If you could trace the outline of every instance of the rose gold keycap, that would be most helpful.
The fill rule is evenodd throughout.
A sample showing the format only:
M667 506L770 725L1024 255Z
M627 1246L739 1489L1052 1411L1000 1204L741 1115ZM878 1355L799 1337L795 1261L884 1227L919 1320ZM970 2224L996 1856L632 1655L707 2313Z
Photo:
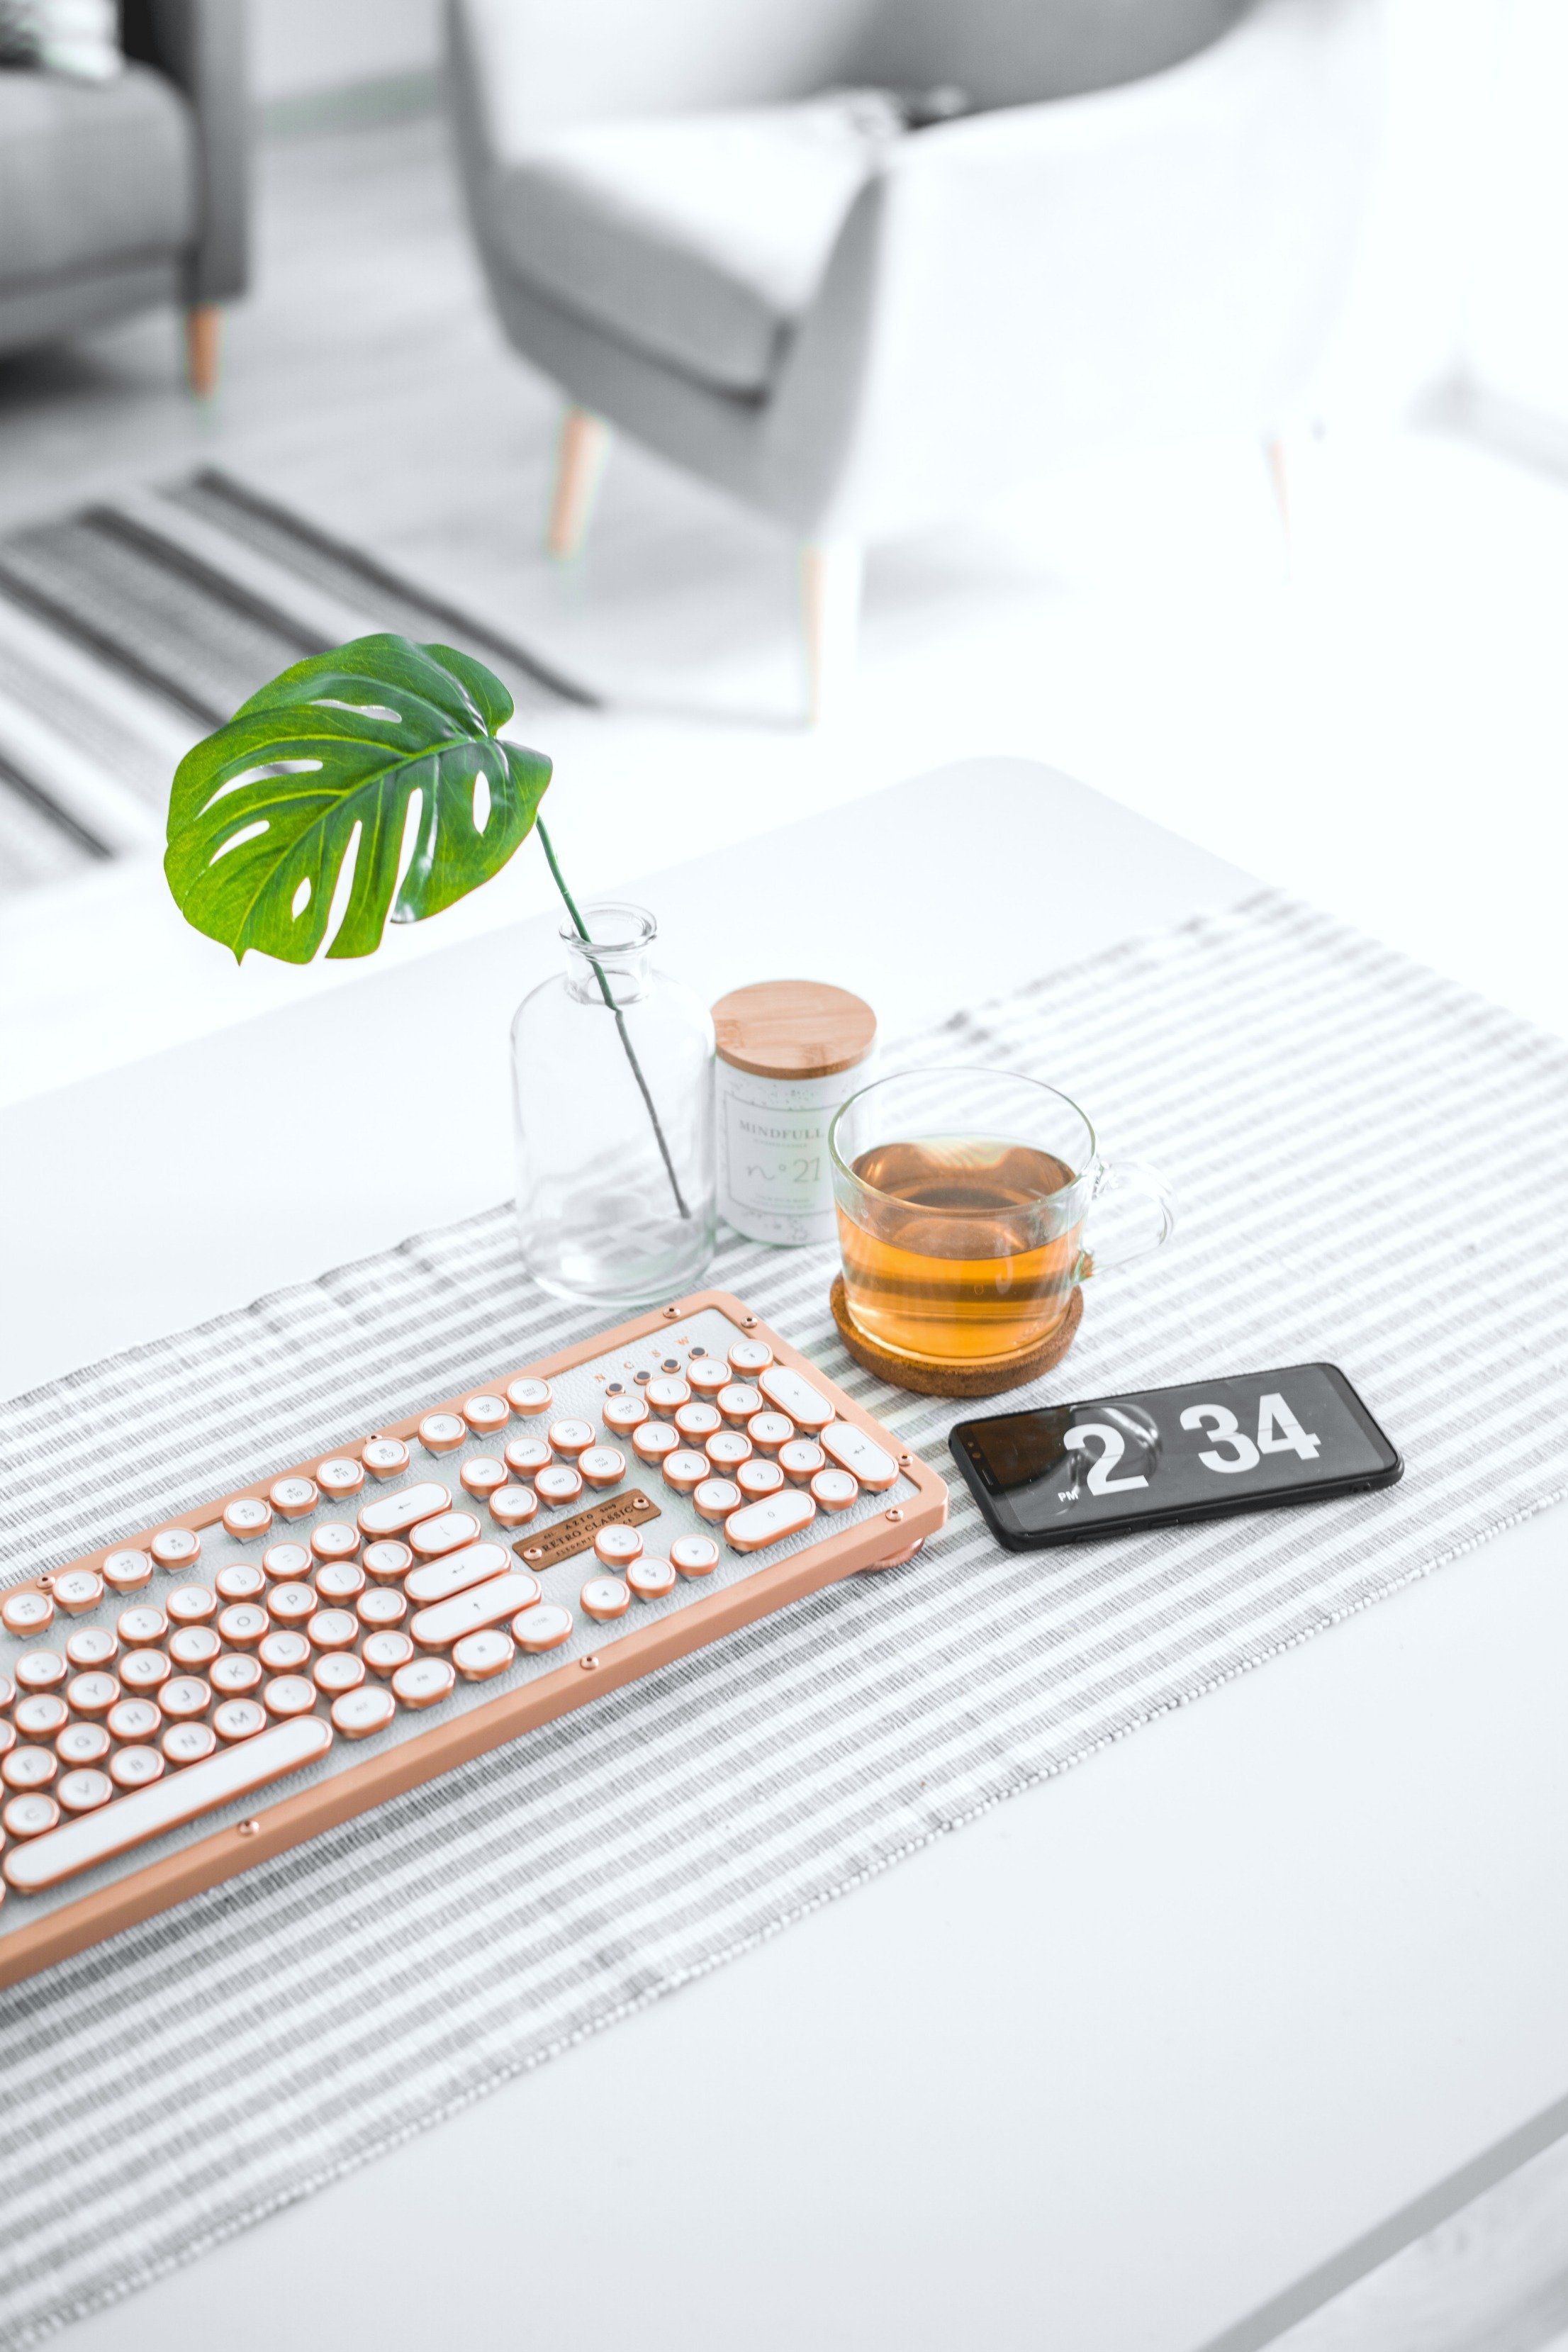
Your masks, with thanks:
M208 1586L193 1584L175 1589L166 1595L163 1605L171 1622L179 1625L203 1624L216 1613L218 1602L215 1591Z
M272 1526L273 1513L270 1506L264 1498L243 1496L236 1498L225 1507L223 1523L226 1531L237 1540L244 1542L265 1534Z
M303 1517L315 1509L320 1500L320 1491L313 1480L303 1476L290 1476L278 1480L269 1487L268 1498L276 1513L289 1520Z
M595 1433L592 1423L579 1418L567 1418L552 1423L546 1433L551 1446L555 1454L570 1459L581 1454L595 1443Z
M570 1611L557 1604L542 1604L523 1611L512 1622L510 1630L520 1650L528 1654L539 1654L562 1645L572 1634L574 1621Z
M662 1475L665 1482L677 1492L688 1495L711 1475L711 1468L707 1454L693 1449L681 1448L667 1456L662 1465Z
M731 1384L733 1375L728 1364L720 1357L703 1354L693 1356L689 1363L687 1375L690 1387L701 1396L711 1398L721 1390Z
M13 1720L16 1734L22 1740L34 1741L52 1738L64 1728L68 1720L68 1710L66 1699L54 1691L26 1696L18 1700L14 1710ZM120 1696L116 1685L113 1696Z
M17 1891L37 1892L270 1783L328 1753L334 1735L325 1719L281 1723L250 1740L212 1754L185 1770L121 1798L119 1801L31 1840L5 1859L5 1876Z
M247 1696L255 1690L262 1681L263 1670L258 1658L247 1653L225 1654L214 1662L208 1678L216 1693L225 1698Z
M504 1546L480 1541L413 1570L405 1580L404 1590L411 1602L426 1606L507 1571L510 1562Z
M469 1397L461 1407L462 1416L469 1430L479 1435L492 1434L506 1425L510 1416L510 1407L504 1398L487 1392Z
M9 1789L21 1792L29 1792L46 1788L57 1778L58 1759L50 1749L36 1745L18 1745L0 1760L0 1780Z
M165 1769L164 1759L156 1748L146 1746L133 1746L116 1751L106 1768L112 1782L121 1790L131 1790L149 1785L162 1777Z
M455 1687L457 1672L447 1659L421 1658L399 1667L392 1676L392 1690L400 1703L416 1709L426 1707L449 1696Z
M85 1627L76 1629L67 1637L65 1654L69 1664L80 1671L100 1669L108 1665L118 1654L119 1643L116 1635L106 1627ZM4 1705L4 1697L0 1695L0 1705Z
M466 1424L459 1415L447 1413L435 1413L425 1416L420 1422L417 1433L420 1444L428 1452L440 1454L453 1451L466 1441L468 1432Z
M499 1622L534 1603L539 1589L535 1580L523 1572L500 1575L418 1612L411 1620L409 1631L420 1647L445 1648L465 1633Z
M20 1840L31 1840L52 1830L60 1820L59 1808L51 1798L37 1793L30 1793L15 1797L0 1812L0 1823L10 1835Z
M708 1402L693 1401L679 1406L674 1416L675 1425L684 1438L691 1444L700 1444L724 1427L722 1417L716 1406Z
M461 1485L468 1494L483 1501L508 1483L510 1475L507 1465L497 1457L479 1455L466 1459L459 1474Z
M129 1647L142 1648L163 1641L168 1630L167 1619L161 1610L150 1604L140 1604L121 1612L116 1628L119 1640Z
M280 1718L289 1718L310 1713L313 1708L318 1696L313 1683L298 1675L274 1677L264 1687L262 1698L268 1714Z
M372 1437L362 1449L362 1456L365 1468L380 1481L400 1475L407 1470L410 1459L409 1449L401 1441L382 1437Z
M161 1727L163 1719L160 1708L150 1700L142 1698L123 1699L110 1711L107 1720L107 1727L115 1739L142 1744L153 1738Z
M302 1626L317 1611L318 1601L312 1587L303 1583L284 1583L274 1586L266 1598L269 1614L275 1623L286 1627Z
M246 1562L231 1564L218 1570L214 1580L216 1591L223 1601L238 1603L254 1600L265 1591L266 1580L261 1570Z
M166 1718L174 1723L193 1720L205 1714L212 1703L213 1695L209 1685L201 1677L184 1675L173 1678L163 1685L160 1691L160 1705Z
M67 1661L62 1654L52 1650L42 1649L25 1653L15 1661L14 1675L19 1690L29 1693L56 1690L67 1681L68 1671Z
M322 1522L312 1530L310 1548L318 1561L335 1562L352 1559L359 1550L362 1538L357 1528L344 1522Z
M366 1580L363 1569L355 1561L340 1561L324 1566L318 1571L315 1580L318 1596L333 1605L343 1605L355 1601L365 1589Z
M52 1579L52 1595L58 1608L71 1615L79 1615L97 1606L103 1597L104 1588L102 1578L95 1571L78 1569L58 1572Z
M111 1743L109 1733L100 1722L81 1721L68 1724L55 1738L55 1750L61 1763L70 1769L98 1765L110 1754Z
M739 1486L730 1480L710 1476L692 1491L691 1500L700 1516L710 1522L721 1521L741 1506L744 1498Z
M270 1630L271 1620L266 1609L252 1602L235 1604L223 1611L217 1621L217 1631L223 1641L239 1647L249 1647L259 1643Z
M362 1660L350 1651L336 1651L318 1656L311 1668L311 1678L319 1691L330 1698L340 1696L360 1686L364 1680L365 1669Z
M407 1539L414 1553L421 1559L434 1559L475 1542L480 1536L479 1521L468 1511L451 1510L418 1524L410 1530Z
M160 1744L162 1752L166 1761L179 1771L200 1763L212 1755L217 1744L214 1731L209 1725L195 1721L187 1721L171 1726L163 1735Z
M540 1500L557 1507L577 1500L583 1492L583 1481L580 1472L563 1462L540 1472L534 1482L535 1491Z
M159 1690L171 1674L171 1663L162 1649L135 1649L123 1654L119 1663L119 1677L126 1691L137 1696L150 1696Z
M765 1400L755 1386L743 1382L732 1382L716 1394L714 1402L727 1421L734 1424L742 1425L764 1408Z
M115 1792L109 1776L97 1769L89 1767L68 1771L58 1781L55 1794L64 1812L74 1815L87 1813L110 1801Z
M657 1413L672 1413L690 1400L691 1392L688 1381L678 1375L660 1375L647 1382L644 1392L651 1410Z
M155 1563L164 1570L184 1569L192 1566L199 1556L201 1549L200 1537L193 1530L181 1527L162 1529L151 1538L150 1549Z
M271 1674L294 1674L308 1665L310 1654L310 1643L302 1633L292 1629L280 1629L267 1635L260 1644L257 1654L261 1664Z
M679 1538L670 1545L668 1558L683 1577L699 1578L711 1574L718 1566L721 1555L718 1544L710 1538L694 1535Z
M372 1630L385 1629L401 1623L407 1614L408 1603L402 1592L377 1586L367 1591L360 1596L355 1604L356 1614L362 1625Z
M305 1627L306 1635L315 1649L321 1651L342 1651L351 1648L359 1636L360 1629L357 1617L346 1610L323 1610L313 1615Z
M360 1687L354 1691L339 1696L333 1702L331 1711L332 1725L347 1738L362 1738L385 1728L395 1719L397 1705L390 1691L377 1687Z
M785 1485L784 1475L774 1459L755 1457L739 1467L735 1475L736 1482L744 1496L751 1500L756 1500L775 1493Z
M498 1526L509 1531L523 1527L536 1515L539 1507L539 1498L531 1487L507 1486L492 1495L489 1501L490 1516Z
M642 1554L643 1541L640 1531L629 1526L612 1524L599 1529L595 1537L593 1549L596 1559L608 1569L620 1573Z
M617 1577L599 1576L589 1580L581 1589L580 1602L585 1613L600 1622L609 1621L624 1615L630 1605L631 1595L626 1584Z
M8 1594L0 1604L0 1621L10 1633L26 1638L42 1632L52 1622L55 1612L53 1601L47 1593L40 1591L20 1591Z
M836 1420L835 1409L818 1391L798 1372L775 1363L758 1374L758 1384L771 1405L795 1421L803 1431L816 1434Z
M751 1459L754 1451L752 1441L742 1429L723 1429L706 1441L704 1449L713 1469L729 1476L743 1463Z
M509 1669L515 1661L516 1647L510 1635L497 1628L490 1628L464 1636L454 1646L451 1658L458 1672L466 1681L478 1682L490 1679Z
M728 1350L729 1362L735 1373L747 1380L752 1380L773 1362L773 1351L766 1341L742 1338L731 1343Z
M896 1483L899 1474L897 1463L862 1430L841 1421L835 1421L821 1432L820 1442L824 1449L840 1469L852 1475L860 1486L873 1491L885 1491Z
M602 1416L606 1429L616 1435L628 1436L648 1418L648 1407L643 1396L626 1392L606 1396L602 1410Z
M624 1571L626 1582L638 1598L648 1600L664 1597L676 1587L678 1572L668 1559L646 1555L628 1565Z
M395 1539L370 1544L362 1556L362 1564L367 1575L381 1583L401 1580L412 1564L414 1555L406 1545Z
M447 1511L451 1506L450 1491L444 1486L428 1480L375 1499L362 1507L357 1518L362 1533L368 1538L402 1536L421 1521Z
M121 1689L116 1676L100 1670L88 1670L76 1675L67 1687L66 1701L76 1715L96 1718L106 1717L121 1698Z
M102 1562L102 1573L107 1586L118 1594L143 1589L151 1579L153 1569L151 1553L123 1549L110 1552Z
M755 1552L804 1529L816 1517L816 1506L809 1492L785 1487L782 1491L750 1504L733 1515L725 1524L725 1538L733 1549L744 1553Z
M669 1454L681 1449L682 1442L679 1432L669 1423L649 1422L638 1427L632 1437L633 1448L641 1460L651 1465L658 1464Z
M596 1489L607 1489L620 1483L626 1475L626 1456L616 1448L609 1446L595 1446L588 1449L578 1457L577 1466L584 1480Z
M372 1633L363 1643L362 1655L370 1671L383 1676L392 1675L400 1668L413 1661L415 1655L413 1641L405 1633L386 1630Z
M262 1556L262 1567L267 1578L274 1581L298 1582L310 1574L313 1564L312 1557L307 1546L289 1540L270 1547Z
M809 1493L822 1508L835 1512L849 1507L858 1497L860 1490L858 1481L846 1471L831 1466L816 1474L810 1482Z
M180 1668L195 1671L205 1671L219 1654L221 1646L219 1636L208 1626L183 1626L171 1634L167 1646L170 1658Z
M816 1440L795 1438L781 1447L776 1457L780 1467L792 1484L808 1485L811 1478L826 1466L826 1456Z
M504 1458L510 1470L518 1476L531 1478L553 1463L554 1457L547 1442L542 1435L529 1435L512 1439L505 1448Z
M323 1496L333 1501L343 1501L363 1487L366 1469L362 1462L345 1456L332 1458L319 1464L315 1475L317 1483Z
M521 1415L534 1416L548 1411L552 1402L552 1392L549 1383L539 1379L521 1378L509 1384L505 1394L512 1410Z

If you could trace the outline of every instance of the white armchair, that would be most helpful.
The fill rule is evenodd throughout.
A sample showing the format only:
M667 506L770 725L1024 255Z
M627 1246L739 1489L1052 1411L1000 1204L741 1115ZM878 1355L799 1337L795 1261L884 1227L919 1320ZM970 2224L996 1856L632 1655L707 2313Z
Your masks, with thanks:
M549 540L563 554L580 540L607 422L780 522L803 542L814 706L851 640L862 547L963 509L1092 441L1233 428L1269 441L1310 374L1343 295L1382 110L1378 0L448 0L458 152L476 235L500 317L516 349L564 389L569 403ZM903 131L885 91L957 84L978 110L926 130Z

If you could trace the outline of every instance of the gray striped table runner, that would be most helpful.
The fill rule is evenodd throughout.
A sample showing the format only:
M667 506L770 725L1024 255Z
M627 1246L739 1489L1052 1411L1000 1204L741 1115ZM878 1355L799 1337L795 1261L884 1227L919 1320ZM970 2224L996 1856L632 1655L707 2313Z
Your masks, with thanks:
M1135 1272L1093 1286L1076 1351L1039 1394L1083 1394L1324 1356L1342 1363L1406 1452L1405 1484L1377 1496L1033 1558L1002 1554L958 1486L950 1529L908 1569L830 1591L0 1997L0 2342L16 2346L121 2294L723 1959L1006 1796L1369 1603L1563 1493L1568 1340L1568 1047L1309 911L1264 893L1241 908L1103 955L917 1039L904 1058L967 1060L1049 1076L1090 1106L1108 1141L1160 1164L1185 1204L1178 1244ZM597 1318L542 1298L520 1277L508 1211L500 1209L74 1375L5 1406L0 1581L356 1432L594 1329ZM714 1270L940 1466L953 1408L893 1394L847 1364L825 1309L830 1258L730 1243Z

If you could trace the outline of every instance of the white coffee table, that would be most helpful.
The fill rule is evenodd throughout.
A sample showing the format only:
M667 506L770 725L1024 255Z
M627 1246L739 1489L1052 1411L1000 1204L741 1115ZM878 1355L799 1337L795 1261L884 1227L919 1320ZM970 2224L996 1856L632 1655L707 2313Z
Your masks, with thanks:
M77 2329L79 2352L157 2352L213 2341L230 2352L324 2352L460 2341L584 2352L1236 2352L1261 2343L1568 2127L1568 1892L1555 1826L1568 1811L1568 1594L1562 1518L1551 1513L967 1828L779 1937ZM468 944L5 1113L0 1136L8 1259L0 1382L11 1390L482 1206L510 1192L504 1042L511 1005L559 953L544 921ZM819 973L865 992L890 1034L1132 934L1245 898L1250 878L1056 774L989 761L926 777L647 881L671 964L709 993L773 972ZM283 1148L289 1122L247 1115L284 1093L341 1107L363 1148L304 1155ZM440 1068L452 1125L375 1121L410 1069ZM195 1103L233 1138L220 1160L179 1147ZM1136 1315L1133 1280L1093 1311Z

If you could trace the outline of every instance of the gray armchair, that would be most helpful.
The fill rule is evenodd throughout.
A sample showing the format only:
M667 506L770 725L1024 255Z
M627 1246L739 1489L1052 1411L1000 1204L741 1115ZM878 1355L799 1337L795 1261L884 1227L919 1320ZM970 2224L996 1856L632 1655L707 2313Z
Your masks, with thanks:
M177 304L185 310L188 370L193 389L205 394L216 383L222 302L243 289L247 273L249 130L241 0L126 0L123 26L127 68L107 83L79 81L32 69L0 68L0 353L38 344L156 304Z

